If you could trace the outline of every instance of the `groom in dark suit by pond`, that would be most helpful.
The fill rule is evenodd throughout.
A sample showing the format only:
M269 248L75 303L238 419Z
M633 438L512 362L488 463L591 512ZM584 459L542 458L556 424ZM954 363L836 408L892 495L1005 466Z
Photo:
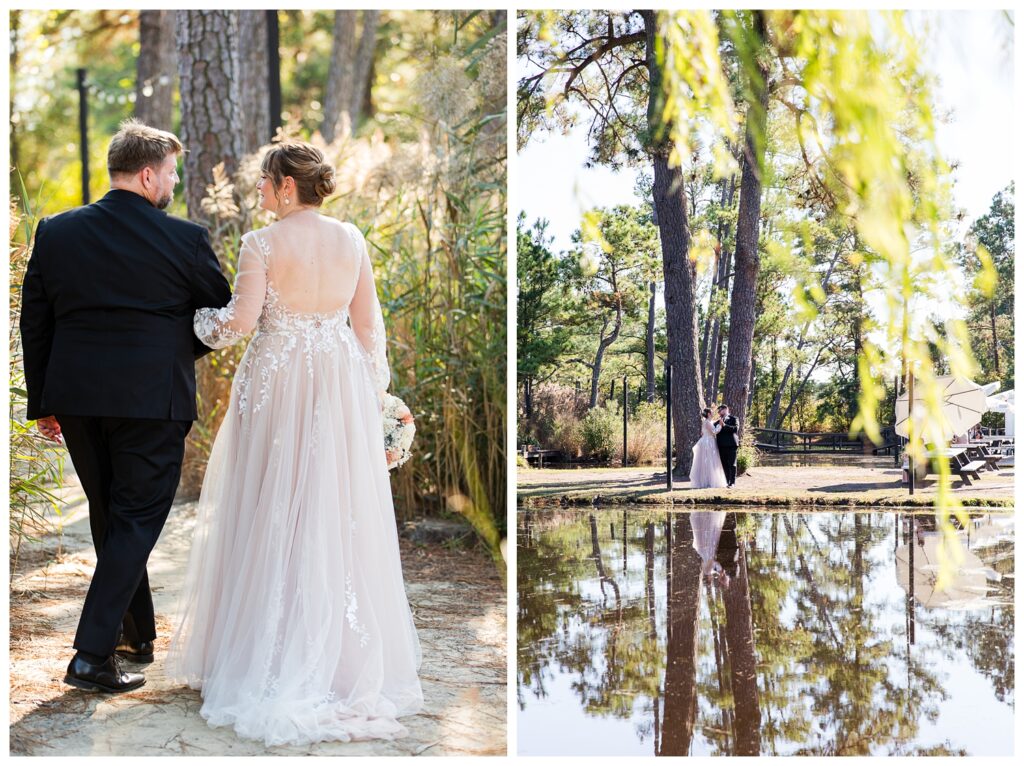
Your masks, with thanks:
M737 453L739 444L738 429L738 420L730 414L728 405L722 404L718 409L721 424L721 428L716 436L716 440L720 457L727 480L727 486L731 487L735 482L737 466Z
M175 135L129 120L113 138L107 154L112 189L99 201L39 221L22 290L21 332L28 397L27 416L45 437L65 442L89 503L89 516L97 562L74 641L75 653L64 681L90 691L123 692L144 684L143 674L123 671L119 659L152 663L156 627L146 565L170 509L179 480L186 437L197 414L194 360L210 351L193 336L193 319L196 308L226 306L231 292L203 226L165 214L178 180L176 166L183 147Z

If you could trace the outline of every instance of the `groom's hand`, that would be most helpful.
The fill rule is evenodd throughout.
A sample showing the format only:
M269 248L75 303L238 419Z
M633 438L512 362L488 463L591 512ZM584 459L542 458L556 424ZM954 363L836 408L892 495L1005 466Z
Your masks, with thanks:
M63 443L60 425L55 416L47 416L36 421L37 427L39 431L46 439L59 443Z

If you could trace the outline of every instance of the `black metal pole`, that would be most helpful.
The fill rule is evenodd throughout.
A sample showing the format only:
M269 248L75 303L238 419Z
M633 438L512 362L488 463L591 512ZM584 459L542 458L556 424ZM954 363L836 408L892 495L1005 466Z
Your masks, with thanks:
M78 68L76 72L77 76L77 87L79 98L79 128L80 138L79 142L80 152L82 187L82 205L90 204L90 189L88 138L88 105L85 68Z
M266 10L268 78L268 89L270 120L270 134L268 141L275 136L278 128L282 126L282 102L280 70L279 31L278 14L277 10Z
M666 360L666 452L667 474L667 490L672 492L673 488L672 436L672 365Z
M914 423L913 418L914 394L914 377L912 371L909 371L908 390L908 435L911 441L914 435L913 428ZM913 497L915 489L915 470L913 454L913 444L910 444L910 448L908 452L909 483L909 495Z
M628 381L624 375L622 392L623 400L623 451L622 464L624 468L627 465L628 461Z
M895 443L894 450L894 468L899 469L901 462L900 456L901 438L895 431L895 416L894 419L893 436ZM895 378L894 387L894 401L898 399L900 378L897 374Z
M916 524L916 516L912 510L909 515L910 519L909 563L909 592L908 596L909 624L909 642L912 646L915 642L915 571Z

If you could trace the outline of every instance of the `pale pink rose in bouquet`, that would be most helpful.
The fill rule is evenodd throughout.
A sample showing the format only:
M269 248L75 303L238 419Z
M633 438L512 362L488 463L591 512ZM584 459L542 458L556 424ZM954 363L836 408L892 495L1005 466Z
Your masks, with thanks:
M398 397L384 393L383 422L385 447L388 469L391 470L402 465L411 458L411 448L415 433L414 418L408 406Z

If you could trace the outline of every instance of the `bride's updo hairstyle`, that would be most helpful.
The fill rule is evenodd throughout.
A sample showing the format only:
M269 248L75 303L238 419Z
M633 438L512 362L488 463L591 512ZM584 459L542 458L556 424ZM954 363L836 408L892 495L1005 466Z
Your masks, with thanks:
M705 407L702 411L702 416L705 420L706 419L710 416L711 410L711 408Z
M336 187L334 167L326 162L322 152L314 146L305 142L290 140L274 144L264 156L260 170L272 180L276 194L286 176L291 176L295 181L299 203L306 205L320 206L325 198L332 194Z

